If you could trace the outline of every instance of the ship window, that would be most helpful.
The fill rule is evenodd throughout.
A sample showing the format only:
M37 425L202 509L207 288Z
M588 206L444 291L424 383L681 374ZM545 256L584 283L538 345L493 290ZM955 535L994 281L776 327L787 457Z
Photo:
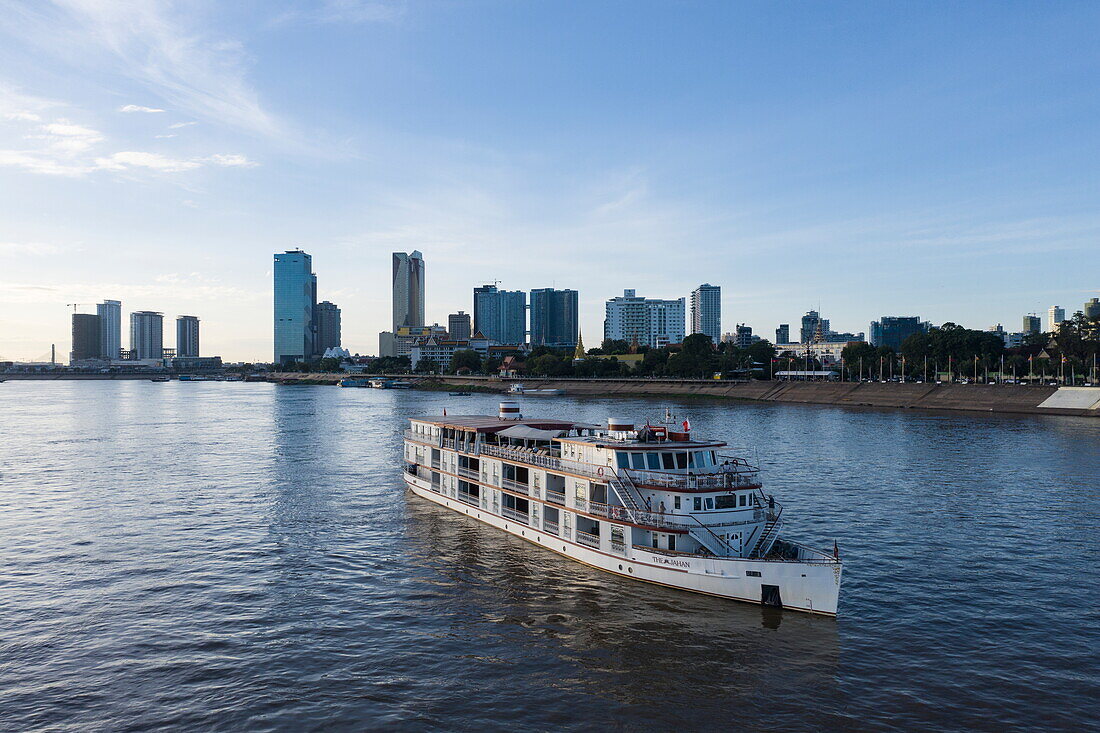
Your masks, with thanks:
M675 467L673 454L665 452L661 454L663 464L663 468L667 470L674 469Z
M641 453L635 453L631 455L632 464L632 468L637 469L645 469L645 455Z
M745 507L743 506L747 506L747 495L741 495L740 500L740 506Z
M693 501L693 505L694 511L701 511L701 497L694 497Z
M681 497L677 495L677 496L674 497L674 508L678 510L679 509L681 508Z
M710 510L714 509L714 499L711 497L706 497L704 501L706 510Z
M682 469L687 467L687 452L676 452L676 460L677 468Z
M617 464L618 468L629 468L629 455L623 451L616 453Z
M668 535L668 549L674 551L675 549L675 535Z
M661 464L660 454L656 453L647 453L646 456L647 456L648 468L651 470L660 470Z
M690 452L687 454L688 464L688 468L692 468L696 467L695 456L695 452Z
M715 508L720 509L728 509L737 507L737 495L721 495L715 498Z

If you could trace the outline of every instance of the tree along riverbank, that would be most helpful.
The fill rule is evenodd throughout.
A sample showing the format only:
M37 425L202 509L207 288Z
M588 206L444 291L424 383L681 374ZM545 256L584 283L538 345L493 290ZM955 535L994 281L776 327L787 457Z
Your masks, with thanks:
M820 404L885 408L942 410L1100 417L1100 388L1082 388L1001 384L960 384L906 383L750 381L656 379L527 379L521 381L528 389L557 388L572 396L613 397L618 396L697 397L787 403ZM453 376L420 377L402 375L401 379L425 390L505 393L515 380L503 380L495 377ZM307 373L271 373L268 381L302 384L335 384L346 375ZM552 396L538 396L538 400L553 400Z

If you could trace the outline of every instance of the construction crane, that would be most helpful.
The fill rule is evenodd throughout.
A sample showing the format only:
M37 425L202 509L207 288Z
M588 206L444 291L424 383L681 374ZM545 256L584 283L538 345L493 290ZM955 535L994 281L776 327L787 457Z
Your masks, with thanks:
M71 303L65 305L68 307L72 307L75 315L79 306L91 306L97 304L93 304L85 303L84 304L78 303Z

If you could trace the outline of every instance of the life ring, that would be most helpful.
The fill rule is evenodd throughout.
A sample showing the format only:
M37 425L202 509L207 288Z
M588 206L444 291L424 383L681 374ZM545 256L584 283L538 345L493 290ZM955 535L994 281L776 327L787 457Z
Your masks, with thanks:
M599 467L597 471L598 478L599 477L603 477L604 473L604 471L603 467Z

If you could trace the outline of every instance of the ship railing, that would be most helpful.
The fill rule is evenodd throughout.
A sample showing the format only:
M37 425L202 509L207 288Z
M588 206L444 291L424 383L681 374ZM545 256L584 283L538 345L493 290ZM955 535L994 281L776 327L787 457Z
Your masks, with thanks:
M534 450L527 450L494 445L483 445L480 451L484 454L524 464L537 466L592 477L602 481L601 467L587 463L544 454Z
M543 524L543 530L548 533L555 535L559 535L559 526L558 522L544 519Z
M479 479L479 472L465 467L457 467L457 474L460 476L476 480Z
M501 511L503 516L525 524L529 524L529 517L528 513L518 511L508 507L502 507Z
M461 501L473 506L478 506L479 502L478 496L465 492L460 489L457 493L457 498Z
M564 493L546 489L546 497L547 501L558 505L565 506L565 497Z
M652 553L676 557L691 557L712 560L726 560L777 563L793 563L827 565L841 563L831 555L825 552L794 543L789 543L800 548L813 557L791 558L771 556L766 559L734 556L726 557L715 557L714 554L663 549L635 543L632 548Z
M514 480L513 479L503 478L501 482L502 487L518 493L529 494L530 493L528 485Z
M575 539L578 543L594 549L599 549L600 545L599 537L578 529L575 532Z
M711 473L673 473L636 469L618 469L618 473L629 477L634 483L652 486L682 489L717 490L759 486L759 480L756 471L724 470L725 467L717 467L723 470Z

